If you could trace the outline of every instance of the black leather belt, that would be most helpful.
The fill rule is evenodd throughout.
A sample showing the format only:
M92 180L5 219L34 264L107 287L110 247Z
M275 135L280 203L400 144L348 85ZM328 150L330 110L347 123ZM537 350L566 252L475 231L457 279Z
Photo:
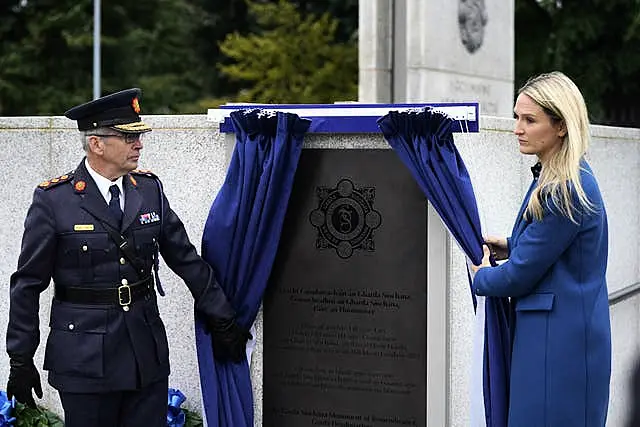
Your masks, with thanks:
M130 284L113 287L78 287L59 285L55 284L55 298L61 301L80 304L105 304L122 306L126 306L146 297L153 291L153 280L150 276L149 278Z

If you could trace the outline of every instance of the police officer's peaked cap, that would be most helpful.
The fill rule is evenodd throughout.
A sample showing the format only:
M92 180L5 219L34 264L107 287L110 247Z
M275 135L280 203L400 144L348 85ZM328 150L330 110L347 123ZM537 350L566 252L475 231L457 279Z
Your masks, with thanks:
M141 90L138 88L131 88L114 93L74 107L65 112L65 116L70 119L77 121L79 131L88 131L102 127L109 127L124 133L144 133L152 130L148 125L141 121L139 114L140 112L140 106Z

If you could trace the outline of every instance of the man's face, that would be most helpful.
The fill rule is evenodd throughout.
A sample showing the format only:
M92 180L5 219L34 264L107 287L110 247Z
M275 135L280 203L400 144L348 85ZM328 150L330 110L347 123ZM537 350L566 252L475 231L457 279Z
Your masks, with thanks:
M115 179L137 168L141 149L143 148L142 139L143 134L121 133L111 129L109 132L104 132L94 136L97 140L90 142L91 150L96 156L100 164L99 169L102 169L101 173L106 174L108 179Z

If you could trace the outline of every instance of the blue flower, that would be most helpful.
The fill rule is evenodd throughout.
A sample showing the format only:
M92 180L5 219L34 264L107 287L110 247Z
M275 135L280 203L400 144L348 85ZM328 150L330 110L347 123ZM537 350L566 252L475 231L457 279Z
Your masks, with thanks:
M168 401L167 424L168 427L184 427L186 419L186 415L180 407L183 402L187 399L180 390L176 389L168 388Z
M15 396L10 401L7 395L4 391L0 391L0 427L12 427L16 417L12 417L11 415L16 405Z

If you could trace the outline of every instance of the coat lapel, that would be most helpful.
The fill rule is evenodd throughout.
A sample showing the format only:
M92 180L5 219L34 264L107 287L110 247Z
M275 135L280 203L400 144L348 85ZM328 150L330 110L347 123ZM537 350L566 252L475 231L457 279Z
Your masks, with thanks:
M530 186L521 206L512 231L512 239L515 239L514 243L525 228L528 221L524 219L524 213L528 204L532 192L537 185L537 181L538 180L534 179Z
M141 208L143 199L138 190L137 186L132 183L129 175L125 175L123 178L123 185L125 192L125 207L122 222L122 231L126 230L133 222L137 216Z
M80 207L100 221L108 224L113 228L118 229L117 222L113 215L109 212L107 204L103 197L100 193L93 179L89 174L87 170L83 159L74 174L74 186L75 190L81 197ZM84 186L78 186L79 182L84 182Z

